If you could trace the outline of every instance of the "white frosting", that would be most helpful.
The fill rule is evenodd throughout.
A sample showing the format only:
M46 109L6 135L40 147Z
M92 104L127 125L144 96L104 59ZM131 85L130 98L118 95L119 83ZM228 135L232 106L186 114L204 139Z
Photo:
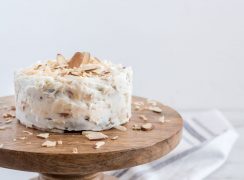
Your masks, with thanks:
M22 70L15 73L16 112L16 116L21 123L29 127L33 127L44 130L49 131L63 130L74 131L89 130L98 131L108 129L128 122L131 116L131 105L132 83L132 72L131 68L125 68L120 65L115 65L104 61L103 64L110 73L105 76L91 76L87 77L68 75L63 76L46 74L40 71L32 74L26 73L26 70Z

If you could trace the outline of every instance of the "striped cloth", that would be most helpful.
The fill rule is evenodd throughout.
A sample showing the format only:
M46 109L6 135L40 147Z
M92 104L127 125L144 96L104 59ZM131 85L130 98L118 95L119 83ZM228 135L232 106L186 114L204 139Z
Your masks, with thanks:
M180 180L201 180L207 176L223 164L227 158L238 136L237 134L230 124L220 112L215 110L216 111L212 111L197 113L182 113L184 121L183 139L177 148L168 155L150 163L127 169L109 172L107 173L118 177L121 180Z

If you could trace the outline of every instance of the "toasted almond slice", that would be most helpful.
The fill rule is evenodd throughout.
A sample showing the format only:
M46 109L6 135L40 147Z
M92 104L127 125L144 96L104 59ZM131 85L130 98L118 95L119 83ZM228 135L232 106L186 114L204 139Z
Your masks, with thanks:
M47 139L49 137L49 133L41 133L37 135L36 136L43 139Z
M84 57L83 53L79 52L76 52L69 62L68 63L69 68L71 68L78 67L76 68L80 67L80 66L82 63Z
M157 113L161 113L162 111L162 109L156 106L151 106L147 108L149 109L147 110L150 110Z
M161 116L159 119L159 122L164 123L165 123L165 116Z
M100 141L96 143L94 147L95 149L99 149L101 146L105 145L105 142L104 141Z
M16 107L14 106L10 106L10 110L11 110L15 111L16 109Z
M63 144L62 140L58 140L57 143L58 145L62 145Z
M82 64L88 64L90 61L90 53L86 52L83 52L83 57Z
M148 120L146 116L144 115L140 115L139 118L145 121L147 121Z
M59 65L61 65L65 63L65 61L66 61L64 56L60 54L57 54L57 55L56 59Z
M147 123L145 124L144 124L141 126L142 130L147 131L154 129L153 128L153 127L152 123Z
M77 148L73 148L72 151L72 153L77 154L78 153L78 149Z
M5 124L8 124L14 121L11 119L9 119L5 121Z
M90 56L90 57L90 62L94 64L98 64L102 62L97 58L92 56Z
M122 131L127 131L127 128L123 126L115 126L117 127L113 127L116 129Z
M4 115L3 113L3 118L15 118L15 115L9 113L5 113Z
M117 140L118 138L118 136L115 136L110 139L112 140Z
M94 133L94 131L82 131L82 135L86 135L90 133Z
M3 125L4 126L0 126L0 130L5 130L7 127Z
M3 144L0 144L0 148L3 148Z
M22 136L24 137L19 137L20 140L24 140L28 137Z
M92 141L93 140L100 140L108 138L108 136L100 132L91 132L93 133L89 133L85 135L88 139Z
M133 102L133 104L136 106L141 106L145 104L141 101L137 102Z
M49 140L45 141L42 145L42 147L55 147L57 143L56 141L47 141Z
M25 130L23 130L23 133L25 133L29 135L33 135L33 133Z
M82 71L92 71L100 68L100 66L96 64L85 64L87 65L83 65L80 69Z
M76 76L80 76L80 72L74 71L68 73L71 75Z
M135 130L141 130L141 126L137 124L133 124L132 129Z
M149 99L147 99L147 103L153 105L151 106L156 106L157 104L157 102L153 100Z
M141 107L139 106L135 106L134 110L135 109L137 111L141 110Z

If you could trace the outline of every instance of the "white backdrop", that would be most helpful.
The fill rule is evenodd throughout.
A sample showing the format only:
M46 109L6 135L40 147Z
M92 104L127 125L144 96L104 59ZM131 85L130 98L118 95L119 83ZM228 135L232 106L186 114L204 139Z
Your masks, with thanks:
M158 99L166 104L182 109L216 108L227 109L235 108L239 109L244 108L244 13L244 0L174 0L170 1L152 0L52 0L32 1L28 0L9 0L0 2L0 96L13 94L13 70L27 66L39 60L54 58L58 52L70 57L76 51L89 51L98 57L110 60L114 62L132 66L134 70L134 94Z

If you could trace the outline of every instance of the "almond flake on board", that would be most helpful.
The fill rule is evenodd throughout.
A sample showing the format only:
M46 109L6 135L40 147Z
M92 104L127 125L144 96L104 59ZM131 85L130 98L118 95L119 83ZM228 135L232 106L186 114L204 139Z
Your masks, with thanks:
M162 109L156 106L151 106L147 108L149 110L157 113L161 113L162 111Z
M78 149L77 148L73 148L72 151L72 153L77 154L78 153Z
M47 139L49 137L49 133L41 133L37 135L36 136L43 139Z
M82 135L86 135L90 133L94 133L94 131L82 131Z
M144 115L140 115L139 118L145 121L147 121L148 120L146 116Z
M145 124L144 124L141 126L142 130L147 131L154 129L153 128L153 127L152 123L147 123Z
M165 116L161 116L158 120L160 121L158 122L165 123Z
M137 111L141 110L142 108L139 106L135 106L134 110L135 109Z
M10 123L14 121L11 119L7 119L5 122L5 124L9 124Z
M93 133L89 133L85 135L88 139L92 141L93 140L100 140L108 138L108 136L100 132L91 132Z
M16 109L16 107L14 106L10 106L10 110L11 110L15 111Z
M94 147L95 149L99 149L101 146L105 145L105 142L104 141L100 141L96 143Z
M5 130L7 127L3 125L4 126L0 126L0 130Z
M112 140L117 140L118 138L118 136L115 136L110 139Z
M3 118L15 118L15 115L13 115L9 113L5 113L4 115L3 113Z
M123 126L115 126L117 127L113 127L116 129L122 131L127 131L127 128Z
M42 147L55 147L57 143L56 141L47 141L49 140L45 141L42 145Z
M135 130L141 130L141 126L137 124L133 124L132 129Z
M149 99L147 99L147 103L153 105L151 106L156 106L157 104L157 102L153 100Z
M140 101L138 102L134 102L132 103L136 106L140 106L144 105L144 103Z
M25 130L23 130L23 133L25 133L29 135L33 135L33 133Z
M62 140L58 140L57 143L58 145L62 145L63 144Z
M28 137L22 136L24 137L19 137L20 140L24 140Z

